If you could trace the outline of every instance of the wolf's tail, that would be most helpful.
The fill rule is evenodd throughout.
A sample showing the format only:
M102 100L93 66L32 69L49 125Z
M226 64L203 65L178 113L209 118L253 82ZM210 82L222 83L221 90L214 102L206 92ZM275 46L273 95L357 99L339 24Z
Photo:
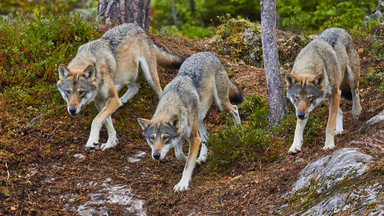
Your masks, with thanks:
M167 52L163 50L154 44L156 55L157 62L160 66L164 67L173 68L180 68L181 64L183 63L185 59L184 58L177 55L174 55Z
M352 100L352 94L351 89L346 79L347 78L344 78L340 86L341 94L342 97L348 100Z
M243 95L239 87L234 83L230 80L229 87L229 99L232 104L241 104L243 101L244 100Z

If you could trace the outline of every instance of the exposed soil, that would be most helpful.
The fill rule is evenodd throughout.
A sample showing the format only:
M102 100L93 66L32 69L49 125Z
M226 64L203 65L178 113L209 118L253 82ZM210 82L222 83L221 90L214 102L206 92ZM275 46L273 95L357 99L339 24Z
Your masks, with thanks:
M383 98L377 96L378 90L374 87L364 83L365 70L371 63L364 59L365 51L360 53L362 65L361 92L363 111L358 121L351 116L351 102L342 100L342 107L344 114L344 133L336 138L336 148L328 151L322 150L325 134L324 130L310 149L304 142L302 153L294 156L286 155L292 140L288 140L279 160L264 166L234 167L228 175L211 173L203 164L195 168L189 190L175 193L172 188L180 180L184 165L179 162L172 154L168 154L165 160L160 162L152 160L150 156L150 148L146 143L136 119L140 117L150 118L155 108L157 99L154 93L149 93L147 97L142 97L140 91L151 91L146 83L142 82L139 94L113 114L114 122L120 143L113 149L103 151L97 150L89 152L83 148L89 134L91 121L96 114L96 110L91 104L85 107L81 115L75 118L69 117L64 105L50 120L42 116L34 120L35 127L26 126L23 130L17 131L14 140L13 155L1 155L2 167L2 180L6 179L9 194L1 205L0 215L23 215L27 214L48 215L76 215L75 212L63 211L68 201L68 195L74 195L73 205L81 204L90 198L90 193L99 189L101 185L107 178L111 178L111 184L127 185L132 188L136 198L143 200L148 215L256 215L289 214L280 212L281 206L292 197L288 194L297 178L298 174L309 162L329 154L338 149L349 146L362 148L364 152L371 154L378 161L382 161L383 152L368 146L358 146L350 142L354 140L363 140L368 134L361 134L357 131L366 121L383 109ZM240 86L245 97L253 92L266 97L265 77L263 69L248 66L241 62L234 63L227 56L219 56L225 68L229 68L231 79ZM186 57L198 52L209 51L216 53L214 46L209 40L189 40L152 36L153 40L166 51ZM213 133L226 127L230 123L215 120L220 114L217 109L211 109L206 119L208 132ZM175 76L177 70L160 68L159 72L163 87ZM120 215L124 208L112 204L109 208L109 215ZM138 162L130 162L128 158L136 155L140 150L148 153ZM370 41L356 41L357 49L370 46ZM371 130L370 134L382 128L382 124ZM107 137L104 129L101 134L102 141ZM82 154L86 158L75 158L74 154ZM317 108L327 110L329 106L325 105ZM92 181L98 183L95 185L86 184ZM377 144L384 146L382 140ZM118 122L124 122L123 126Z

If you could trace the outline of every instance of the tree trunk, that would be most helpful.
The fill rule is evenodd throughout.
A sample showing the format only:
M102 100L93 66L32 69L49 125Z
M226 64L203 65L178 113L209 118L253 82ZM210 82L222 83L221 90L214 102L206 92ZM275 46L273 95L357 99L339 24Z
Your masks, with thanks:
M99 0L98 9L97 15L107 24L111 24L115 22L124 23L135 23L147 31L149 29L150 21L150 0Z
M172 0L172 15L174 23L174 24L177 28L179 27L177 17L177 13L175 4L175 0Z
M189 0L190 5L191 17L194 18L195 18L195 1L193 0Z
M276 38L276 0L260 0L261 8L261 24L262 42L263 54L264 68L266 76L267 92L268 96L269 118L269 122L271 127L278 125L281 121L286 113L287 108L280 68L279 61Z

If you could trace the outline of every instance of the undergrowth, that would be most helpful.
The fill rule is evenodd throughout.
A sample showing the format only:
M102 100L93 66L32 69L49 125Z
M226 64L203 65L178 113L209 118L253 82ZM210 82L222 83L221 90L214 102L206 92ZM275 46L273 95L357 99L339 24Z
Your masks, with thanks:
M51 12L43 8L39 8L30 13L18 13L10 15L11 19L5 18L0 19L0 103L0 107L7 112L1 113L2 123L6 122L3 127L7 130L11 130L19 127L23 127L36 116L42 115L47 116L54 115L57 110L63 107L63 102L56 88L56 82L58 78L57 72L57 68L60 63L68 63L75 53L80 45L89 41L97 38L101 35L98 31L98 24L85 21L79 16L75 15L71 16L64 13L59 16L55 14L61 11Z
M292 141L296 122L296 118L293 110L291 108L283 121L276 127L269 129L268 120L268 108L267 99L251 93L239 107L241 117L243 123L242 127L229 126L224 131L220 131L216 134L210 135L206 143L208 147L212 152L209 156L208 165L214 172L228 174L234 166L249 166L250 162L264 165L281 158L281 155L285 155ZM322 118L321 120L318 118L319 114L323 110L319 109L310 115L305 131L304 138L304 142L306 146L311 146L314 140L318 139L319 133L323 130L326 119Z

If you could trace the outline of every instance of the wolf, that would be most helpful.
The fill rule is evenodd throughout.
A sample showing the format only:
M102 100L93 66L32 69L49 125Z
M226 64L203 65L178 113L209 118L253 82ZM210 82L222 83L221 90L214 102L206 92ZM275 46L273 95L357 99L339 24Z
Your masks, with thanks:
M100 146L103 150L113 147L118 143L116 132L113 126L111 115L118 108L132 98L138 91L139 87L135 82L138 76L138 68L140 66L147 81L159 97L162 93L162 90L157 71L157 64L164 66L179 68L184 59L178 56L170 54L157 47L147 35L144 30L135 24L121 24L105 32L101 38L87 43L80 46L77 53L67 66L61 64L58 68L59 79L57 85L59 91L64 99L67 103L67 110L71 116L75 116L79 114L82 107L90 102L94 101L96 106L99 111L98 115L93 119L89 138L85 146L88 149L99 148L99 131L104 123L108 133L108 141ZM128 89L120 99L118 93L126 85Z
M362 110L360 102L358 87L359 87L360 63L358 54L354 47L351 36L343 29L337 28L331 28L322 32L319 36L300 51L294 63L291 73L285 75L287 87L287 96L295 107L296 111L297 121L293 143L288 152L288 153L293 154L300 152L303 140L303 132L309 116L310 112L322 102L325 98L329 98L329 115L326 130L326 137L323 149L331 149L335 147L334 137L343 131L343 113L339 106L341 96L352 101L352 113L354 118L358 118Z
M155 112L151 120L142 118L138 118L138 122L143 130L143 134L152 150L152 158L156 160L160 160L164 159L168 151L173 148L175 149L175 155L178 160L185 163L184 170L180 182L174 186L174 191L180 191L188 189L189 184L195 164L205 162L207 157L207 148L204 143L207 139L207 131L203 121L209 109L214 101L220 111L226 111L233 115L234 125L241 125L241 121L239 115L237 106L232 104L240 104L243 100L242 94L238 86L231 82L225 69L218 58L213 54L209 52L201 52L193 55L186 59L181 66L177 75L164 89L159 101ZM189 143L189 151L187 158L183 152L182 147L183 139ZM197 159L200 143L201 147L199 156Z

